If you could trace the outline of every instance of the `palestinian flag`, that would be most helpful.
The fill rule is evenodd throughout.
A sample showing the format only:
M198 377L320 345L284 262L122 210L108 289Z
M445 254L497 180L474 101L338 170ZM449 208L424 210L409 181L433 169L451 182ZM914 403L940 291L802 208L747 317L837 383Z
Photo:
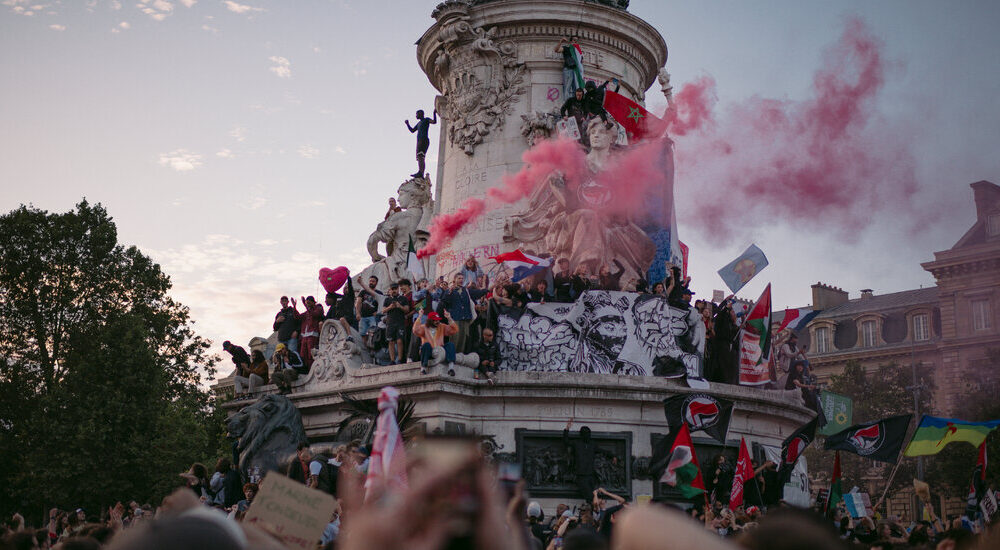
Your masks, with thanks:
M734 401L719 398L703 393L677 395L664 400L664 413L669 426L674 430L685 424L692 431L702 431L721 443L725 444L726 438L734 407Z
M665 128L664 121L652 114L639 104L620 94L607 90L604 95L603 106L607 113L626 130L630 144L648 137L656 137L661 134Z
M749 452L745 440L741 436L740 448L731 489L729 503L729 509L734 510L743 503L744 490L746 482L750 480L754 477L753 469Z
M585 82L583 70L582 49L578 43L571 43L571 54L574 60L575 65L572 69L576 86L579 89L584 89L585 85Z
M941 418L924 415L904 452L905 456L919 456L936 454L951 442L967 442L975 446L981 445L989 433L1000 425L1000 420L996 420L981 422L971 422L957 419Z
M778 471L778 477L782 485L788 482L799 458L807 447L815 440L815 436L818 420L818 416L798 429L783 441L781 449L780 460Z
M829 495L827 499L825 510L826 515L828 516L835 512L839 503L843 501L841 479L841 464L838 450L835 455L835 462L834 464Z
M416 279L420 279L425 277L425 274L422 262L418 258L416 250L413 242L412 235L409 239L406 270L411 273L415 280L412 282L416 283Z
M986 486L985 482L987 462L986 445L985 440L979 447L977 464L971 480L967 497L967 502L966 515L971 519L975 518L979 512L980 503L985 495L986 490Z
M705 492L705 487L695 453L694 446L687 425L683 424L675 437L667 465L659 481L677 489L686 498L692 498Z
M742 385L760 386L771 382L771 369L772 365L771 348L771 286L769 283L754 306L740 330L740 349L739 382Z
M896 462L906 436L912 414L906 414L852 426L826 438L823 449L829 450L833 449L848 451L869 459L892 463Z

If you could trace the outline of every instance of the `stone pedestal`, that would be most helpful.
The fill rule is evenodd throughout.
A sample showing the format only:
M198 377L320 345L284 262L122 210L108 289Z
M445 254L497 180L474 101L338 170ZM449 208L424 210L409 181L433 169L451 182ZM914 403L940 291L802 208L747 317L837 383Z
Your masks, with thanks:
M504 174L517 172L522 167L521 156L528 146L528 140L522 129L523 118L557 111L566 99L562 93L562 55L554 50L561 37L576 36L583 49L584 78L601 83L615 77L621 81L621 93L640 102L668 57L664 40L654 28L625 10L602 3L579 0L449 0L439 5L432 14L436 21L418 41L417 59L433 85L441 92L436 101L442 120L436 192L435 213L452 213L469 197L484 198L487 189L499 184ZM482 259L510 249L503 244L504 219L520 210L522 205L511 205L483 216L478 222L462 231L436 258L437 275L448 276L457 271L468 255Z

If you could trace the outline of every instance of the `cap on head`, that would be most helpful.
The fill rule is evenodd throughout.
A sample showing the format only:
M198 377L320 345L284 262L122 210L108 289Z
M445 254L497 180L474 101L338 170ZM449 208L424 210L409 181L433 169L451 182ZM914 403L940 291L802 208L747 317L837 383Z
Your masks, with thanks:
M222 345L223 349L227 349L232 346L231 342L229 340L225 340Z
M585 85L586 90L591 90L596 89L596 84L592 81L587 81Z
M278 343L275 348L275 352L282 351L287 350L287 346L283 343Z
M441 321L441 319L440 315L436 312L432 311L427 316L429 321Z
M538 502L534 501L528 505L527 509L527 513L528 517L536 518L540 518L542 515L542 510L541 506Z

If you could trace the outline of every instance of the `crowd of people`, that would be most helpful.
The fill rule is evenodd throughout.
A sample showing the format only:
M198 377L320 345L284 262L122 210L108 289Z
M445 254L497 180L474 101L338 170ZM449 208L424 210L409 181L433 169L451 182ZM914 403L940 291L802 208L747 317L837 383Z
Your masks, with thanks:
M671 306L700 317L706 328L702 372L706 381L739 384L739 330L746 311L730 296L720 301L694 299L690 277L683 275L679 267L667 264L665 278L651 283L636 276L623 281L624 266L616 260L595 270L584 264L571 269L569 259L559 257L551 268L516 281L501 263L486 272L475 257L468 257L450 280L419 278L415 283L405 279L391 283L383 293L376 275L363 282L360 277L348 278L342 290L325 295L326 309L311 296L299 298L304 310L300 311L296 300L283 295L272 326L278 340L270 359L259 349L251 352L226 340L223 344L237 370L234 380L237 397L245 398L258 395L262 386L272 382L284 393L291 391L292 383L311 369L322 323L328 320L336 321L351 335L355 329L361 337L357 344L366 348L375 364L388 365L419 362L425 374L437 348L444 357L446 374L454 375L456 354L479 354L479 364L474 376L492 384L504 358L497 342L498 317L534 303L571 303L589 290L623 291L663 296ZM797 335L787 330L773 338L776 367L771 388L800 389L807 405L818 411L818 387L809 367L808 348L797 344Z
M411 462L411 481L407 491L366 493L363 483L370 460L370 450L356 441L322 452L302 443L283 470L266 475L284 475L311 488L334 495L336 503L332 515L315 542L316 549L419 548L482 548L538 550L595 550L613 548L686 549L690 548L797 549L879 549L908 548L948 550L991 548L998 543L996 526L985 531L964 516L942 519L930 512L928 521L906 521L896 517L853 518L842 508L827 512L820 503L814 510L792 508L779 499L749 498L756 490L759 496L767 493L765 472L773 469L769 462L756 469L758 487L746 486L747 499L740 506L728 507L728 494L720 489L728 482L725 457L715 460L704 473L709 492L686 502L637 504L600 486L593 489L588 500L559 502L546 511L539 501L531 501L521 481L509 487L496 475L496 466L477 453L442 465ZM178 477L178 489L157 505L117 502L96 514L79 508L68 510L52 508L45 523L32 527L20 513L5 522L0 535L0 550L58 549L65 550L189 548L280 548L280 533L266 525L247 523L246 517L260 488L257 475L239 471L228 458L220 458L211 474L205 466L197 463Z

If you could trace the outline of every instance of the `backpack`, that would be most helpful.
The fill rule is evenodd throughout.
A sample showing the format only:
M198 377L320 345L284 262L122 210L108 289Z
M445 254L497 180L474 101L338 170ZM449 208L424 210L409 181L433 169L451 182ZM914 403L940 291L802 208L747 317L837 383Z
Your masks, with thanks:
M322 469L317 479L317 489L337 497L337 482L339 475L339 467L329 463L329 459L324 455L320 454L314 456L312 461L319 461L322 465Z

